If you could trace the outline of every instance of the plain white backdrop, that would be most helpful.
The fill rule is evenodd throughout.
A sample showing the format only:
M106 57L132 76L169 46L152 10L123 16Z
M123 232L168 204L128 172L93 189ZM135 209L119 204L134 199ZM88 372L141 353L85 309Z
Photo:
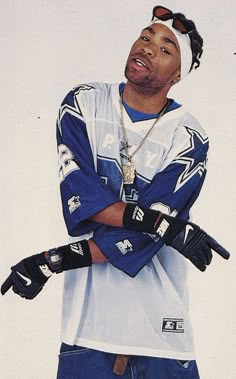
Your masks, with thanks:
M51 247L65 243L67 236L61 209L57 171L55 124L58 108L65 94L75 85L91 81L117 82L123 80L123 69L130 47L143 27L149 23L153 6L158 4L153 1L121 0L70 0L66 1L58 0L1 0L0 42L1 46L1 102L0 152L1 172L0 218L1 250L0 279L1 284L10 271L10 266L27 256ZM195 333L196 354L202 379L236 379L236 318L235 221L236 201L235 181L236 60L236 29L235 16L236 8L234 0L220 1L164 1L160 3L176 11L181 11L194 20L204 38L204 52L199 69L174 88L171 95L184 104L200 120L210 137L209 171L203 190L193 210L194 221L202 226L232 253L228 263L216 255L207 271L202 273L189 264L190 309ZM52 277L40 295L32 301L26 301L10 292L0 299L0 379L52 379L56 377L57 359L60 341L61 302L63 281L63 274Z

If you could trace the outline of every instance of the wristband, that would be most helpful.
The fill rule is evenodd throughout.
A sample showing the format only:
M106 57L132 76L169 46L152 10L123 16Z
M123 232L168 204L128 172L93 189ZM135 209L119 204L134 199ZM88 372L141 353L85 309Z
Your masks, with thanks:
M62 258L61 265L62 263L62 270L64 271L78 268L87 267L92 265L92 258L89 246L87 240L83 240L81 241L76 242L63 246L61 246L56 249L58 253Z
M170 245L172 241L181 231L185 226L187 222L177 217L173 217L158 211L146 208L140 208L139 206L132 204L127 204L124 212L123 221L124 227L131 230L153 234L155 234L162 238L164 242L168 245Z
M92 260L91 254L87 240L77 242L55 248L50 249L44 253L46 260L48 266L52 272L56 273L60 273L64 271L79 268L91 266Z
M133 204L127 204L127 205L124 212L123 219L123 224L125 228L136 231L145 232L153 234L156 234L157 230L162 218L162 213L158 211L152 210L147 208L145 209Z

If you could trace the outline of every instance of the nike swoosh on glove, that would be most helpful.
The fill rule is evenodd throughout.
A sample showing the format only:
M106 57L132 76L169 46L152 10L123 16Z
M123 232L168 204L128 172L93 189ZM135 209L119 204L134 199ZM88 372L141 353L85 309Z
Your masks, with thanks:
M29 299L33 299L42 289L44 285L48 279L53 273L49 268L43 252L24 259L15 265L11 267L11 273L2 285L0 290L3 296L11 287L14 292L24 298Z
M89 248L88 241L84 240L55 248L50 249L47 251L25 258L14 266L11 267L12 272L1 286L1 292L3 296L11 287L15 293L27 299L32 299L40 292L50 276L54 273L59 273L63 271L70 270L78 268L91 266L92 262L91 252Z
M208 234L204 231L197 225L190 222L186 222L185 226L178 233L174 238L167 239L166 244L172 246L192 262L199 270L204 271L206 270L206 266L210 264L212 259L212 250L219 254L223 259L229 259L230 255L228 251L215 240Z

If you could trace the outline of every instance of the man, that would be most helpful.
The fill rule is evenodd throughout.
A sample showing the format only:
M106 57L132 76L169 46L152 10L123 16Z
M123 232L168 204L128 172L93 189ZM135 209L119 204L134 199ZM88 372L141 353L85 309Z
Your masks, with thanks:
M114 378L118 375L123 378L144 377L151 379L199 378L194 352L192 330L188 312L187 275L186 257L203 272L210 263L212 256L211 247L224 258L229 258L228 252L196 225L188 221L190 208L198 196L205 178L208 146L208 138L198 121L179 104L167 96L170 88L189 73L193 67L199 66L203 42L193 23L180 13L173 13L164 7L158 6L153 9L152 23L143 29L140 36L131 48L125 69L126 83L115 84L97 83L82 84L73 89L63 101L58 118L57 133L62 202L64 216L72 243L68 245L26 258L12 268L12 273L3 284L1 290L3 294L10 288L23 297L32 298L37 295L53 272L66 271L63 303L62 342L57 378Z

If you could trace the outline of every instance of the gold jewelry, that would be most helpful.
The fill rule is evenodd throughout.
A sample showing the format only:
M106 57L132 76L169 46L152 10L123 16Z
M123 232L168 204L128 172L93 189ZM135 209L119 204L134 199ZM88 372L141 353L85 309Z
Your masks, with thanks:
M136 168L134 163L132 160L133 156L138 152L143 145L145 141L152 131L158 121L164 114L167 108L169 103L168 98L164 107L146 134L141 141L132 154L129 154L128 149L128 142L126 130L124 122L123 106L122 101L122 95L119 102L120 104L121 124L124 144L126 156L127 158L127 163L122 165L123 178L124 184L133 184L136 174Z

